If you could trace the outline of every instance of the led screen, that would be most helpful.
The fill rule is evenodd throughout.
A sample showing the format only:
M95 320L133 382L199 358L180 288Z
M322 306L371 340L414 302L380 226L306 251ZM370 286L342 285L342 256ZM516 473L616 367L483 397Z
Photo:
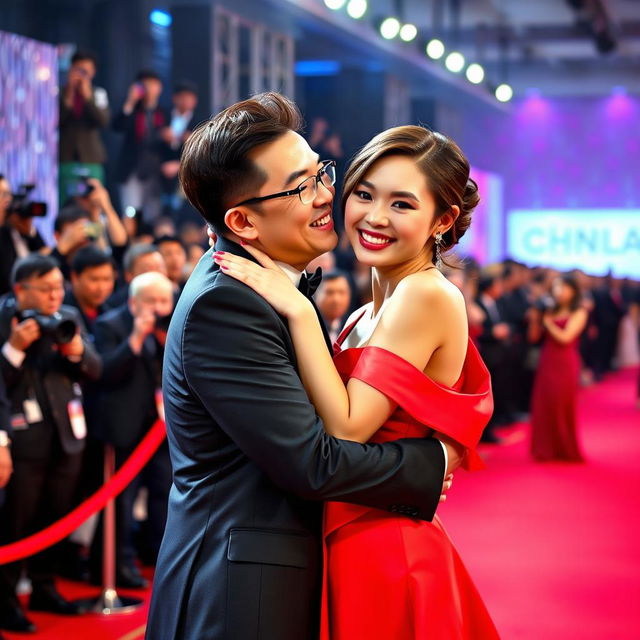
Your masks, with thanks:
M640 279L640 209L601 209L561 210L513 210L507 217L507 242L509 255L530 265L547 265L562 269L579 268L592 275L602 275L612 271L615 276Z

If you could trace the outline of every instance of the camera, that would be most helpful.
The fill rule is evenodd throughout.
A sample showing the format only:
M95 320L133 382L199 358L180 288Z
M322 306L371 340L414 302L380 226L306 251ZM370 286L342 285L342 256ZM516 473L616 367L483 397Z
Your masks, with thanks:
M74 195L78 197L88 197L95 187L89 183L87 177L81 176L78 180L75 187L75 191Z
M74 337L77 330L77 324L71 319L63 317L59 312L48 315L41 314L37 311L31 309L16 313L16 317L20 322L31 318L35 319L40 329L42 336L50 337L56 344L68 344Z
M20 218L43 217L47 215L47 204L44 202L31 201L28 197L35 187L35 184L22 184L13 196L12 200L7 210L7 214L17 214Z
M94 241L98 240L102 236L103 230L103 225L99 222L87 222L85 226L85 231L87 239Z
M68 196L77 197L88 197L95 188L92 184L89 183L90 173L86 167L73 167L72 172L76 179L70 186L70 192L67 193Z
M556 304L553 298L549 295L545 295L540 298L534 302L533 307L540 312L543 313L551 311L555 308Z

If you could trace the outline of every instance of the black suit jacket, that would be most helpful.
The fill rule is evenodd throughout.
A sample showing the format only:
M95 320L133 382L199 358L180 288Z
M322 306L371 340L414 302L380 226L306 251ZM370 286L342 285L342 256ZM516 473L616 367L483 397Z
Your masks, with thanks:
M485 316L482 326L482 332L477 338L481 354L492 374L496 368L502 365L506 356L508 344L506 340L499 340L493 335L493 330L497 322L491 315L488 310L481 297L477 297L476 302L483 311ZM499 306L496 304L495 309L499 316L501 312ZM500 317L498 322L504 322L504 318Z
M158 417L154 393L161 383L161 370L162 350L153 335L147 336L140 354L136 355L130 348L128 340L133 328L133 317L126 303L120 307L107 312L97 320L94 329L95 345L103 360L103 371L95 401L97 414L91 416L91 422L95 427L94 436L121 448L131 448L139 442Z
M219 271L207 251L187 283L173 315L166 346L163 382L168 439L174 474L165 533L157 564L147 632L148 640L188 639L193 640L304 640L316 637L320 598L322 500L347 501L431 520L438 504L444 472L444 457L440 444L433 439L405 440L387 444L362 445L327 436L298 376L294 349L285 320L254 291ZM250 257L239 246L221 238L215 247Z
M43 424L53 427L65 452L69 454L79 453L84 448L84 440L76 438L72 431L68 413L68 403L79 396L73 383L99 379L102 362L83 331L84 348L82 359L77 364L58 354L48 336L43 336L28 348L22 365L16 369L0 351L0 370L5 382L13 414L24 414L24 400L35 394L43 415ZM36 429L29 428L23 431L14 430L13 451L16 456L29 457L45 455L51 443L40 437L41 432ZM11 333L11 321L15 313L15 299L7 299L0 310L0 346L6 342ZM75 309L62 305L59 311L63 316L74 320L78 326L83 326Z
M116 181L125 183L135 171L141 178L160 175L159 170L161 158L160 147L161 140L159 135L162 128L169 124L168 116L165 110L159 106L154 110L152 118L154 121L144 140L140 141L136 136L136 117L143 107L140 101L131 114L127 115L121 110L115 115L112 124L113 129L124 134L124 138L118 159L116 173Z
M6 432L11 437L12 433L10 417L10 406L6 391L6 385L4 381L4 377L0 374L0 431Z
M11 233L11 227L8 223L0 227L0 296L12 290L11 279L11 273L18 256L15 247ZM43 248L45 244L40 234L36 231L35 235L25 239L30 252L36 252Z

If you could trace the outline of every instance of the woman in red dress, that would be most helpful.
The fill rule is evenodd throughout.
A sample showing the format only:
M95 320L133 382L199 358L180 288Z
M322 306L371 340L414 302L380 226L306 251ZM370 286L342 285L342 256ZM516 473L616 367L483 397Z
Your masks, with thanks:
M317 315L309 300L298 292L290 277L255 247L245 247L263 266L227 253L216 258L226 272L251 286L288 319L303 382L327 430L333 436L363 442L383 442L401 438L432 436L456 446L469 470L481 466L475 448L493 409L489 375L469 337L463 295L439 272L440 254L455 245L469 226L473 209L479 201L476 183L469 179L469 164L459 148L447 138L418 126L392 128L376 136L357 154L346 175L342 201L346 231L359 261L372 267L373 301L353 315L335 347L334 362L327 352ZM321 638L325 640L494 640L499 635L457 552L438 518L428 522L371 508L334 502L326 504L324 529L325 551Z
M553 460L581 462L583 458L576 436L577 399L580 371L579 339L587 323L588 313L581 305L580 292L577 282L572 276L564 275L555 280L552 287L552 295L555 304L554 308L543 315L541 331L546 331L535 378L532 399L531 422L532 429L531 448L532 456L539 461L549 461Z

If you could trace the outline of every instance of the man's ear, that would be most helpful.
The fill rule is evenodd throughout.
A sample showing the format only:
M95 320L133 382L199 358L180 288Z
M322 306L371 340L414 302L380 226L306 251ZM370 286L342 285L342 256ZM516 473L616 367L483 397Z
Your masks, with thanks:
M245 240L255 241L258 237L258 230L254 223L256 214L252 211L248 210L243 207L237 208L238 207L227 210L224 219L226 225L233 234Z

